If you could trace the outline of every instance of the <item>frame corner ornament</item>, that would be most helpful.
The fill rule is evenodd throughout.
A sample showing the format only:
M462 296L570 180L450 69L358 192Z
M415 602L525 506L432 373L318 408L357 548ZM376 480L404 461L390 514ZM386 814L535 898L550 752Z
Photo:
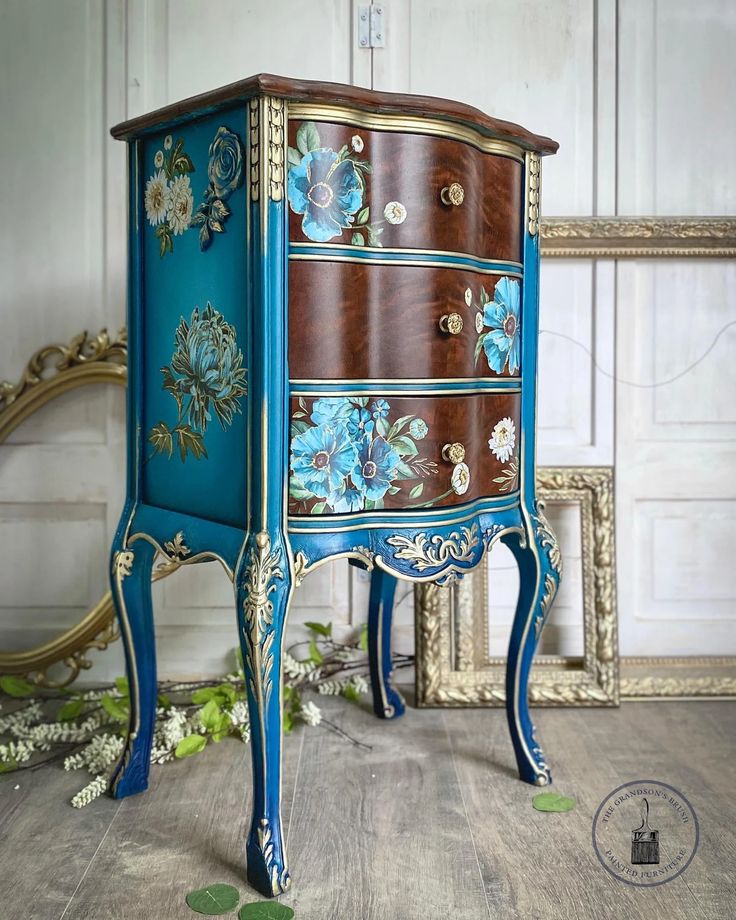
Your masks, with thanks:
M534 517L535 530L548 555L550 567L542 586L542 614L534 624L539 633L550 611L561 566L559 547L544 513L544 502L574 503L580 507L582 541L584 654L582 659L536 658L529 687L529 701L535 705L618 705L619 695L616 603L615 599L612 467L564 468L539 468L537 475L538 503ZM450 590L422 584L416 593L417 664L416 669L417 703L421 706L499 706L505 703L504 669L505 659L488 656L487 609L487 572L471 573ZM476 640L471 644L457 639L470 630Z
M104 327L94 336L83 330L67 343L50 343L34 352L16 383L0 379L0 443L33 414L58 397L72 390L90 385L108 383L125 386L127 382L127 332L124 327L112 336ZM86 656L86 651L104 649L118 638L111 596L108 591L78 622L42 645L17 652L0 652L0 672L25 676L40 686L52 688L66 686L77 677L82 669L88 669L92 663ZM58 664L67 668L67 672L55 680L48 676L49 669Z
M286 104L284 98L271 96L262 96L249 99L249 139L250 193L251 201L256 202L260 200L262 194L267 196L270 200L278 202L283 200L285 192L285 140Z

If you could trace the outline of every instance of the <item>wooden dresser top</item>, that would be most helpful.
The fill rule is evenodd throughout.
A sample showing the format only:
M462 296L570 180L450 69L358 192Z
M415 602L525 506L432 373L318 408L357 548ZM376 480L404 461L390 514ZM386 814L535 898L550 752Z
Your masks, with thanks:
M233 102L243 101L255 96L270 95L293 101L332 105L343 105L354 109L389 115L407 115L442 120L471 127L484 136L514 142L522 148L544 154L554 154L558 148L558 143L547 137L534 134L517 124L494 118L467 104L435 97L375 91L345 84L295 79L268 74L260 74L164 107L121 123L111 129L112 136L118 139L131 139L146 133L151 128L162 128Z

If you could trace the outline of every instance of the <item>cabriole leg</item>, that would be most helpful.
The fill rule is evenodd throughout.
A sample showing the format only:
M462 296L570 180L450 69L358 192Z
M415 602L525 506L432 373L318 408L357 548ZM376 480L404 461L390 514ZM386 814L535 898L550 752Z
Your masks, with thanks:
M114 797L120 798L147 790L156 707L157 687L154 629L151 590L152 569L155 552L154 547L144 540L137 541L133 547L124 546L124 537L116 538L112 553L111 583L112 597L116 609L125 655L130 694L130 718L128 734L122 756L111 777L110 792Z
M527 532L525 542L515 533L504 539L516 558L520 575L520 591L509 644L506 677L506 707L509 726L521 780L538 785L545 785L551 781L551 774L535 736L535 728L530 716L528 704L528 681L534 654L544 625L548 617L558 588L561 572L561 561L556 539L540 507L536 515L532 515L531 530Z
M264 896L277 896L288 889L290 881L284 848L280 810L282 731L282 641L292 589L292 580L283 540L273 547L268 533L263 530L250 538L240 570L236 576L236 597L240 640L242 649L251 728L251 748L253 772L253 814L246 848L248 881Z
M388 719L401 716L405 710L404 700L394 688L392 681L393 669L391 649L391 636L393 609L397 580L382 569L377 567L372 571L369 604L368 627L368 648L374 712L378 717Z

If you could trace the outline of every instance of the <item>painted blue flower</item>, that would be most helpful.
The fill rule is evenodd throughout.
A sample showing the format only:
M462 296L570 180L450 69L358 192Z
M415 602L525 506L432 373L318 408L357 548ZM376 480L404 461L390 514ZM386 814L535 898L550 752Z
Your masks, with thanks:
M316 425L329 425L339 420L346 421L354 409L354 403L349 399L345 397L323 397L314 401L311 416L311 421Z
M347 419L347 429L354 442L359 445L365 438L370 439L373 434L375 425L371 413L366 409L357 405L350 413Z
M344 423L339 422L333 425L321 425L308 429L294 438L291 447L291 470L302 485L316 497L323 498L345 491L345 478L355 466L357 459L357 453Z
M331 148L317 148L306 153L299 164L290 168L288 175L288 195L290 206L295 213L304 215L302 222L302 230L306 237L313 241L324 242L341 235L344 229L351 226L355 215L362 205L364 188L362 180L351 159L339 160L338 156Z
M365 497L361 491L353 487L351 488L346 488L344 492L335 494L328 497L328 502L335 513L349 513L363 510L365 505Z
M520 362L520 286L517 280L504 277L496 283L493 301L486 303L483 309L484 324L490 327L483 340L483 347L492 370L502 374L507 363L509 372L513 374L518 370Z
M390 409L389 403L384 399L379 399L374 402L371 407L374 419L384 418L388 417Z
M409 425L409 431L412 437L416 440L421 440L428 434L428 427L425 421L420 418L414 418Z
M237 345L235 327L225 321L222 314L208 303L200 315L199 308L195 308L188 323L181 317L175 336L176 349L172 357L171 367L162 368L164 379L163 388L173 393L179 406L180 422L184 415L194 431L205 432L213 410L224 430L230 425L236 412L240 411L240 397L246 393L246 370L243 366L243 355Z
M352 472L352 479L356 487L370 500L377 501L384 496L396 475L400 460L399 454L384 438L380 436L364 443L359 452L356 465Z

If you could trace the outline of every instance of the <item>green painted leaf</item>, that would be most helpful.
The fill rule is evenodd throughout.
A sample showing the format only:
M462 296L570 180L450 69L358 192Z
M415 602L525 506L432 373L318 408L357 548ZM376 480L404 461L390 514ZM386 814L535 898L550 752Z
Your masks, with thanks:
M315 504L311 509L310 514L320 514L324 512L327 503L324 500Z
M195 168L191 159L187 154L182 152L176 158L173 162L173 170L175 173L184 174L194 172Z
M289 146L287 153L287 157L288 167L295 167L300 164L302 159L302 155L299 150L293 147Z
M361 233L356 232L352 234L351 240L351 244L357 246L364 246L365 242L363 237Z
M241 907L238 916L239 920L291 920L294 916L294 910L290 907L275 901L260 901L245 904Z
M373 247L382 247L382 244L379 238L383 232L383 228L377 228L374 226L367 225L368 241L369 245Z
M0 675L0 690L6 694L15 698L23 698L33 696L37 689L35 685L22 678L11 675Z
M321 146L319 134L315 125L313 122L305 122L300 125L296 137L297 148L302 154L306 154L310 151L318 148Z
M390 427L388 421L385 417L378 417L375 422L375 427L376 431L381 437L386 438L388 437L389 429Z
M554 792L547 792L535 795L532 800L532 805L536 810L546 812L568 812L575 808L576 803L573 798L567 797Z
M412 457L418 455L418 450L413 440L409 437L402 435L390 440L391 446L396 449L401 457Z
M204 736L197 734L190 734L182 739L177 746L174 753L176 758L184 758L195 754L201 751L205 748L207 741Z
M294 480L291 480L289 488L289 493L290 497L298 501L304 501L314 497L312 492L304 488Z
M389 441L401 432L406 425L416 417L412 414L401 417L392 425L388 433L387 438Z
M70 721L77 718L82 712L85 706L85 701L81 699L67 701L60 709L57 716L57 720L61 722Z
M419 483L410 490L409 495L410 498L413 499L420 497L422 495L424 487L424 483Z
M172 433L165 423L162 421L152 428L148 438L149 442L153 445L154 453L167 453L170 458L173 453L173 440Z
M482 306L488 303L490 299L484 287L481 286L480 293L480 302Z
M388 494L394 495L399 493L401 490L399 487L395 486L390 486L388 490Z
M474 357L474 363L477 363L480 354L483 347L483 343L486 337L490 333L482 333L478 338L475 346Z
M207 915L219 915L230 912L236 908L240 899L239 890L233 886L225 884L212 884L204 888L190 892L186 896L186 903L194 911Z
M369 218L370 210L369 205L360 211L357 215L357 224L361 225L366 224Z
M174 428L174 432L177 436L177 442L181 459L185 461L188 453L192 453L196 459L207 458L207 454L204 444L202 435L198 432L194 431L189 425L178 425Z
M311 621L304 624L308 629L317 634L329 638L332 634L332 624L331 622L326 625L318 622L311 622Z

